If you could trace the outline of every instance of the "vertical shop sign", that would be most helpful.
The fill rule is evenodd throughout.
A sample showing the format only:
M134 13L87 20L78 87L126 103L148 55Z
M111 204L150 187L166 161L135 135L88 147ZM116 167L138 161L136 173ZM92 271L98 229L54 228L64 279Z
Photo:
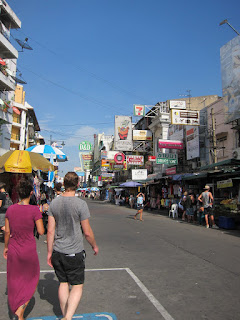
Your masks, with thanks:
M132 136L132 118L128 116L115 116L115 128L114 145L114 149L120 151L132 151L133 147Z

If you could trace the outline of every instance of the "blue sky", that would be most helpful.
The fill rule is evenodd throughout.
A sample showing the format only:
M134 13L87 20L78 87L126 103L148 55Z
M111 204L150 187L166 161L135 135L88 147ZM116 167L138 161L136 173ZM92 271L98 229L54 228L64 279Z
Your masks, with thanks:
M21 30L12 32L13 37L23 40L28 37L28 42L34 50L19 53L18 66L23 78L28 84L24 86L26 93L26 99L34 108L41 127L41 133L48 144L51 135L53 140L64 141L66 145L63 150L69 157L69 161L60 165L60 175L79 165L78 150L79 143L84 140L93 141L93 133L113 134L114 124L114 115L132 115L133 104L145 104L152 105L168 99L178 99L180 95L187 95L187 90L191 90L191 96L221 94L220 47L237 35L228 25L218 26L222 20L226 19L240 32L240 0L223 1L215 0L190 1L132 0L54 0L48 1L26 0L7 0L10 6L22 22ZM19 46L14 42L15 47Z

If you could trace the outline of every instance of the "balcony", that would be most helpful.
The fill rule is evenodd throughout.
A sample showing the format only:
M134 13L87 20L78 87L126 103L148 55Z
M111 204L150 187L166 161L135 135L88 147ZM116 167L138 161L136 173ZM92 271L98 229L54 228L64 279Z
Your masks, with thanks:
M18 57L18 52L17 50L4 35L0 32L0 46L1 58L4 59L17 59Z
M10 81L11 77L6 76L0 69L1 73L0 71L0 91L14 91L15 89L15 81L14 83L11 79Z

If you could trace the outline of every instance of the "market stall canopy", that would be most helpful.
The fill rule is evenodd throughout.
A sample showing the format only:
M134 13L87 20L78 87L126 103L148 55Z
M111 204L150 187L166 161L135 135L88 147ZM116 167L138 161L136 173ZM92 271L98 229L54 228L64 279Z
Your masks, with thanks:
M45 172L52 171L54 171L54 166L45 158L39 154L32 153L27 151L19 150L15 150L13 151L9 151L0 157L0 168L2 171L16 173L32 173L33 169L34 171L41 170Z
M66 154L65 154L58 148L48 145L35 145L33 146L32 146L27 149L26 150L31 152L43 155L45 158L50 159L51 155L53 155L53 158L57 160L59 162L64 162L68 160Z
M119 185L121 186L119 187L135 187L142 186L142 184L135 181L128 181Z

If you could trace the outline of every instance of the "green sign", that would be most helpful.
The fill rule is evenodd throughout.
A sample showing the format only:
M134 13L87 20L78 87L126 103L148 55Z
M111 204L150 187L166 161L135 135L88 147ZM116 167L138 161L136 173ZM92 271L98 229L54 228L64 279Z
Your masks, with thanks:
M84 141L80 143L79 146L79 150L82 151L91 151L92 149L92 145L91 143L87 141Z
M156 160L156 164L162 164L173 165L177 165L178 163L178 158L177 154L169 153L158 153Z

